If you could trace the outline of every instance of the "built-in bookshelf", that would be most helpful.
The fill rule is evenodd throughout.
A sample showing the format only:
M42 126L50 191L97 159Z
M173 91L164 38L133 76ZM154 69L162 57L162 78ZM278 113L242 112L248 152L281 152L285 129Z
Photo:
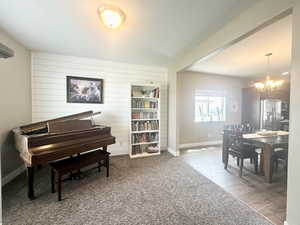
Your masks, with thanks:
M160 87L157 85L131 85L131 99L130 122L130 157L135 158L156 155L160 154Z

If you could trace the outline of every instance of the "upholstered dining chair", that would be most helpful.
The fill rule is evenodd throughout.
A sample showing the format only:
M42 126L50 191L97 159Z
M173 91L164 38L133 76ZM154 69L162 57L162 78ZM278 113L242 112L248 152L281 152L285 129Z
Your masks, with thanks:
M257 173L258 167L258 155L256 151L255 150L255 146L253 146L243 142L242 133L243 132L237 131L236 130L229 133L227 133L227 146L226 144L224 163L225 164L224 168L227 169L228 166L229 156L230 155L234 157L237 157L238 164L240 169L239 174L240 178L242 175L242 173L244 165L244 159L248 159L253 160L254 164L255 173Z
M274 152L272 156L273 166L275 166L275 169L277 172L278 168L279 161L283 161L284 163L285 170L287 171L288 163L288 146L284 148L278 148L274 149Z

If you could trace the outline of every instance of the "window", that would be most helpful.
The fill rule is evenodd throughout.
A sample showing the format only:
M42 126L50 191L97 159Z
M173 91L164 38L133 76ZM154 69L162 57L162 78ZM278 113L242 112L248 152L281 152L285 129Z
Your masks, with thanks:
M195 96L195 119L194 117L195 122L220 122L225 121L225 104L226 100L224 96L224 94L212 92L202 92L196 91Z

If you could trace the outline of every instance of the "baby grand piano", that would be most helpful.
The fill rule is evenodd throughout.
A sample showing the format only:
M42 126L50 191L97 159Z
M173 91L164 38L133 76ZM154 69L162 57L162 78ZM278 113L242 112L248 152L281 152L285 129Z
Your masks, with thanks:
M93 150L102 148L103 151L107 151L107 146L115 143L115 137L111 135L111 128L99 125L94 125L92 117L100 113L93 113L93 110L81 113L55 119L35 123L19 127L13 130L15 137L15 143L16 147L20 153L20 156L24 162L27 168L28 186L28 197L33 200L34 196L34 168L39 165L44 165L56 160L62 159L77 154Z

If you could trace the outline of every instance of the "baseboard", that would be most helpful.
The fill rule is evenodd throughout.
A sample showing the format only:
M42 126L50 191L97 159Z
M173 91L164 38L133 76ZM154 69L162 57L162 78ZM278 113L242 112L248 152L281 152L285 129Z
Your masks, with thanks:
M129 155L129 153L128 152L120 151L111 151L109 150L107 151L111 153L110 156L116 156Z
M25 165L23 165L21 166L4 177L3 177L1 181L2 181L2 186L6 185L8 183L14 179L26 170L26 169Z
M169 147L168 148L168 152L172 155L176 157L177 155L178 157L178 155L177 151Z
M124 149L108 149L108 152L112 153L109 155L112 156L120 156L129 155L129 154L128 150L124 151ZM168 149L167 147L163 146L162 146L160 150L163 151L167 151Z
M179 149L183 149L192 148L205 146L220 145L222 144L222 141L220 140L216 141L210 141L195 143L180 144L179 147Z

